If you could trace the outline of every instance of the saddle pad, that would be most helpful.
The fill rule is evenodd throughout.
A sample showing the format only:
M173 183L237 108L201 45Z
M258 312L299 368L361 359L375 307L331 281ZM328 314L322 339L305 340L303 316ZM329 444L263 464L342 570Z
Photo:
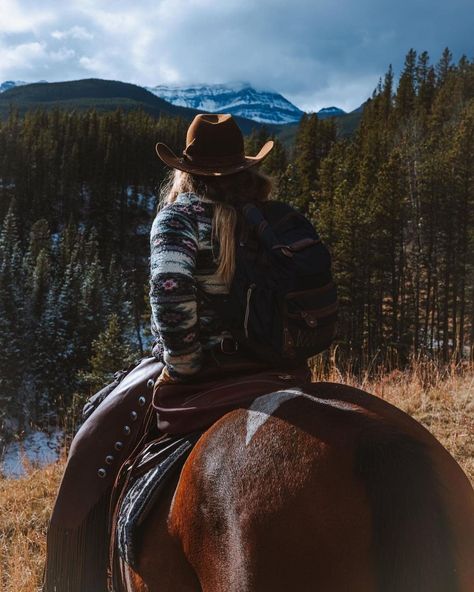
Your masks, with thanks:
M159 500L159 495L171 476L181 469L202 432L176 437L161 438L148 444L140 455L140 461L136 464L129 483L129 487L124 496L117 513L116 542L118 553L132 568L136 567L136 557L137 531L151 509Z

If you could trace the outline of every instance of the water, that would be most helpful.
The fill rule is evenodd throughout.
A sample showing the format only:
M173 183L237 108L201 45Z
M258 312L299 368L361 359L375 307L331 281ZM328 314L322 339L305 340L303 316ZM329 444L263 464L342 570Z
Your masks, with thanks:
M16 440L0 446L0 474L8 478L20 478L26 474L28 466L32 466L36 468L41 467L56 461L59 457L64 435L61 430L56 429L49 433L38 431L32 432L27 435L21 440Z

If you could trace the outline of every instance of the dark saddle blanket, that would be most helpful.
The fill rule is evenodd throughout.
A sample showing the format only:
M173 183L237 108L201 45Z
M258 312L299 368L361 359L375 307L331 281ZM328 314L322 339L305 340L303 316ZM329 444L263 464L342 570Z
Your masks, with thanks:
M116 507L115 547L121 558L127 562L132 568L136 566L136 552L139 528L154 505L158 503L160 494L171 477L180 471L198 439L203 432L199 431L183 436L164 436L148 443L139 454L130 468L126 483Z

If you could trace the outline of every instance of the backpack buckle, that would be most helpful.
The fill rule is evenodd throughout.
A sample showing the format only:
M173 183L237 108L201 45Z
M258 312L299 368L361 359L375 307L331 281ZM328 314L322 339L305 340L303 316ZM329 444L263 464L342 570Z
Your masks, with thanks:
M222 353L230 355L234 354L237 352L239 344L236 340L230 337L223 337L220 342L220 349Z

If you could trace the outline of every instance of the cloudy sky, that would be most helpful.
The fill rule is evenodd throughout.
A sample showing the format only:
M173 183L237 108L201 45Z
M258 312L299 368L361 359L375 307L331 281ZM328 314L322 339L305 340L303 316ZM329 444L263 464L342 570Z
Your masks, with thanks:
M470 59L474 59L474 4L471 0L307 0L68 0L0 0L0 80L55 81L94 77L132 82L140 85L206 83L246 81L257 87L277 90L305 111L316 111L325 106L335 105L349 111L355 108L370 95L391 62L398 77L407 51L412 47L419 53L427 50L433 63L438 60L444 47L450 47L456 62L463 53Z

